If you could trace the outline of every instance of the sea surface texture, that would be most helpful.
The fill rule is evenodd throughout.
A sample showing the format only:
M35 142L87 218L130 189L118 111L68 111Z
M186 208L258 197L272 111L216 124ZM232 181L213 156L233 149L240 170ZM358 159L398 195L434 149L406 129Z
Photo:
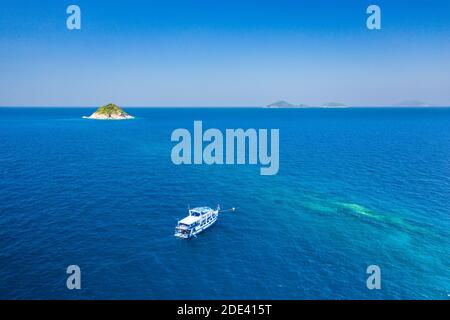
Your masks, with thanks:
M137 119L124 121L98 121L80 118L95 109L77 108L0 108L0 298L5 299L135 299L404 299L449 299L450 289L450 108L398 109L338 109L126 108ZM278 128L280 132L280 171L276 176L261 176L258 165L174 165L171 160L171 132L179 127L193 131L193 120L203 120L203 128L256 128ZM175 224L187 214L188 206L238 207L237 212L224 212L214 226L193 239L181 240L173 236ZM68 290L66 269L70 264L81 267L81 290ZM381 290L368 290L366 267L377 264L381 269Z

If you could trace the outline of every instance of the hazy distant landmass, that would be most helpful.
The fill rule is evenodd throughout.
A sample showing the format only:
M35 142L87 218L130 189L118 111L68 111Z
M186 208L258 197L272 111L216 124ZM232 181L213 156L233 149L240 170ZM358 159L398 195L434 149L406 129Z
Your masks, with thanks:
M394 106L403 107L428 107L431 105L427 103L419 100L405 100L395 104Z
M266 106L268 108L306 108L311 106L305 104L301 104L295 105L283 100L281 100L276 102L275 102Z
M324 104L320 106L312 106L305 104L292 104L284 100L280 100L280 101L275 102L266 106L268 108L339 108L348 107L348 106L342 103L336 102L329 102Z
M130 115L123 110L121 108L114 104L110 103L97 109L91 116L87 117L82 117L84 118L102 120L121 120L134 119L134 117Z
M329 103L324 103L322 106L322 107L327 108L339 108L348 107L348 106L342 103L338 102L327 102Z
M305 104L293 104L288 102L284 100L280 100L265 106L267 108L348 108L353 107L343 103L334 101L325 103L319 106L313 106ZM406 100L390 105L379 105L378 107L429 107L434 106L426 102L418 100ZM376 105L372 106L367 106L368 108L373 107L377 107Z
M269 108L292 108L296 106L286 101L282 100L278 101L277 101L266 106Z

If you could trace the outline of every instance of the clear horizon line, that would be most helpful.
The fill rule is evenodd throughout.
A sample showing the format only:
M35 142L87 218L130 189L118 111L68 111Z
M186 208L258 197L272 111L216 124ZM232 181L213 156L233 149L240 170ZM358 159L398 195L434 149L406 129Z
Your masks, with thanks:
M175 105L168 106L148 105L122 105L119 107L128 108L256 108L279 109L291 109L326 108L330 109L361 108L417 108L450 107L450 104L446 105L426 105L422 106L420 105L416 106L412 105L410 106L396 105L348 105L338 106L314 105L286 107L269 107L266 105L241 105L237 106L227 105L183 105L179 106ZM0 105L0 108L98 108L101 106L81 105Z

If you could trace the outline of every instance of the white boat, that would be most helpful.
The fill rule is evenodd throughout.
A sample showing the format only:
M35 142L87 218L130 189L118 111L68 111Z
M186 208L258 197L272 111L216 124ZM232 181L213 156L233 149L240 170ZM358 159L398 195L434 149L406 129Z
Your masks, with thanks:
M192 237L203 231L213 225L217 220L220 209L219 204L215 210L208 207L200 207L189 209L189 215L178 222L178 223L175 229L175 236L181 238L187 239Z

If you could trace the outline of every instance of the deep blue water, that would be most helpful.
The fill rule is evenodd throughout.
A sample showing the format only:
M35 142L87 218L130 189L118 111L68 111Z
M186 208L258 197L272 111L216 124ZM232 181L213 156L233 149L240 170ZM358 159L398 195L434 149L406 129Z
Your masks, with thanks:
M184 298L367 299L449 299L450 285L450 109L304 109L300 110L242 109L126 109L138 118L131 121L99 121L80 119L94 109L26 108L0 108L0 298L107 298ZM175 128L192 128L194 120L203 120L204 128L280 128L280 170L277 176L260 176L258 166L176 166L172 164L170 135ZM236 213L224 213L213 228L188 241L176 239L172 233L177 220L185 216L187 206L209 205L214 207L218 202L224 207L240 207ZM72 264L80 265L82 274L82 291L69 291L66 287L66 267ZM366 289L366 267L372 264L380 265L382 274L382 290Z

